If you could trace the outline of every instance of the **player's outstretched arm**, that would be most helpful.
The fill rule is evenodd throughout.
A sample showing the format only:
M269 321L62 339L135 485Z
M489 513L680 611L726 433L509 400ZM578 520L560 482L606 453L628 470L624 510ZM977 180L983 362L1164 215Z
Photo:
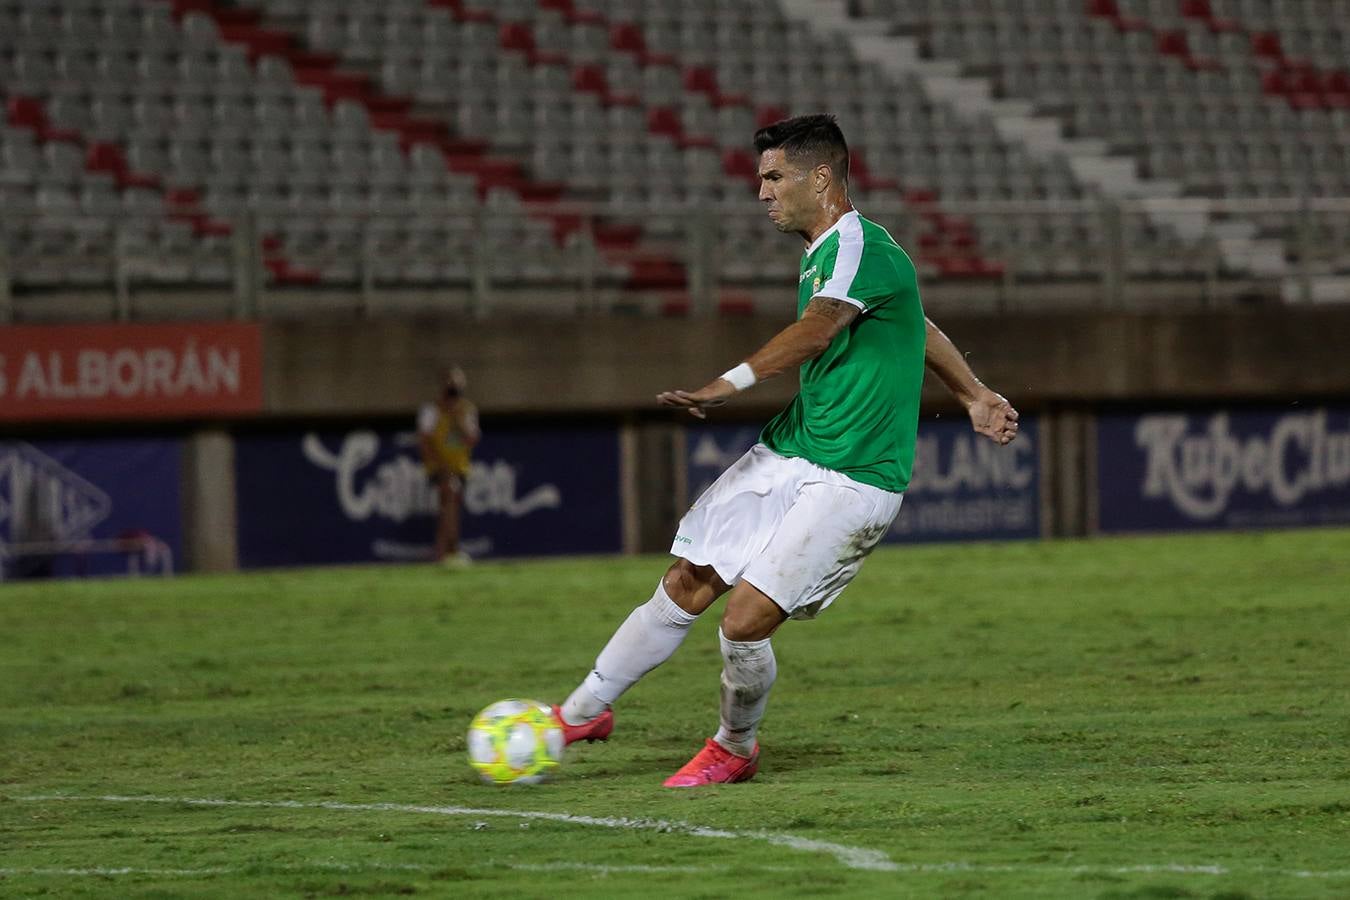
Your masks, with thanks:
M950 340L930 319L926 319L927 336L925 354L925 362L966 409L975 431L1002 445L1010 443L1016 436L1018 429L1018 413L1004 397L986 387L975 375L960 352Z
M481 432L478 412L475 405L466 400L462 403L456 426L464 443L471 448L475 447L481 439Z
M800 319L779 332L744 362L696 391L673 390L661 393L656 398L661 405L686 409L697 418L705 418L707 408L721 404L739 391L800 365L824 352L837 334L855 320L860 310L851 304L827 297L815 297L809 302Z

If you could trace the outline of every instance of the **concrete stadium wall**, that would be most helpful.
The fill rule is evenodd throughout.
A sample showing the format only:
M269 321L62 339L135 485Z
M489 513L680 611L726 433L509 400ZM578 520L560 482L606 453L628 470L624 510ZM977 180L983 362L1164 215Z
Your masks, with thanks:
M563 319L393 319L275 322L265 325L265 407L269 417L355 417L408 414L434 390L438 368L453 361L469 374L472 394L487 415L652 413L655 393L675 387L696 388L740 360L787 323L768 318L642 319L576 317ZM985 381L1027 409L1102 403L1192 400L1304 399L1350 395L1350 308L1263 308L1210 313L1068 313L934 316ZM796 385L791 377L763 384L735 405L750 415L777 408L790 398ZM941 386L929 383L925 398L937 407L947 404Z
M209 425L181 424L177 430L186 437L182 473L185 564L194 571L226 571L239 565L234 457L239 429L353 428L392 422L411 424L416 408L432 396L441 367L454 362L464 367L489 429L580 420L599 421L618 429L624 515L622 548L627 551L664 551L687 494L682 417L654 406L655 393L674 387L695 388L747 355L786 323L780 319L520 318L343 318L268 321L264 327L264 412L258 417ZM1350 402L1350 309L1298 307L1198 313L1031 313L934 315L986 382L1038 417L1043 506L1042 535L1082 535L1096 528L1096 431L1101 411L1254 405L1293 408ZM796 381L790 377L763 384L713 417L722 422L760 423L791 397ZM15 429L14 437L89 434L83 424L70 423ZM927 385L924 412L950 419L956 411L940 386ZM135 434L139 427L128 422L94 431Z
M654 408L654 394L669 387L696 387L745 356L785 323L763 318L703 320L603 318L561 319L392 319L272 322L265 325L265 406L268 419L346 422L410 416L434 391L439 368L453 361L470 374L471 393L488 419L587 414L621 423L627 479L625 545L629 550L662 551L683 500L680 418ZM1041 419L1047 535L1079 535L1091 528L1092 412L1102 406L1242 401L1303 402L1350 397L1350 310L1281 308L1201 313L1097 313L945 315L938 320L986 382ZM228 537L233 519L229 440L217 430L190 441L191 563L201 569L232 569L237 553ZM777 410L796 390L791 377L764 384L717 416L726 420L754 421ZM925 392L928 411L955 412L941 387L930 382Z

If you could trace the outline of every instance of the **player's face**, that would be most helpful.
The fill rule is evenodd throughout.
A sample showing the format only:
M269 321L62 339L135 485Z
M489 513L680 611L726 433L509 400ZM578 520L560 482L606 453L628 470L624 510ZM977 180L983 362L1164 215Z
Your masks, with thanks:
M782 149L774 148L763 152L760 158L759 167L760 186L759 199L766 204L770 218L781 233L807 231L815 212L815 193L811 185L811 171L789 161Z

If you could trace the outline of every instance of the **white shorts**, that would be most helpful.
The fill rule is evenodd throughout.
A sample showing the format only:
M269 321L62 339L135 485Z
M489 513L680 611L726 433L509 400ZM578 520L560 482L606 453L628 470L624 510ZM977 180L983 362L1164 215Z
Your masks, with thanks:
M724 582L732 586L743 579L760 590L793 619L810 619L829 606L860 569L864 559L884 535L900 509L903 495L857 482L844 475L799 458L783 458L759 442L731 466L699 497L681 521L670 552L696 565L710 565Z

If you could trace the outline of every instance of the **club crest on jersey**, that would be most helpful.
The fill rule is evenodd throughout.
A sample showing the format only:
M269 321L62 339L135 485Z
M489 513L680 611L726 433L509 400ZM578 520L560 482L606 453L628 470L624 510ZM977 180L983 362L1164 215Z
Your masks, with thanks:
M817 276L814 280L812 289L813 293L817 292L820 290L822 283L821 277Z

